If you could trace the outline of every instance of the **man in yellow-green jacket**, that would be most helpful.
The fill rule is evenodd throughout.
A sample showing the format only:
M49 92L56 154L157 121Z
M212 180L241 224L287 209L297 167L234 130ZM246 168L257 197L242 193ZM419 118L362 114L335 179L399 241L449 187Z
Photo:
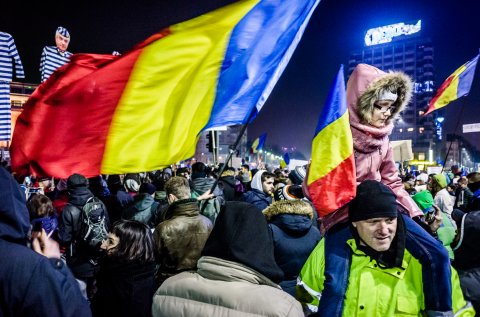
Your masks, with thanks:
M350 229L354 238L347 241L345 247L350 250L350 258L344 259L350 263L349 283L345 296L345 303L342 316L429 316L424 306L424 298L422 280L422 267L419 261L410 254L405 248L405 236L406 232L402 218L398 216L398 212L394 193L386 186L377 181L369 180L360 184L357 189L357 196L349 205ZM325 279L325 257L330 255L326 252L324 243L322 239L308 259L302 269L298 279L297 296L300 301L307 304L314 311L319 302ZM475 312L471 304L465 301L461 290L457 273L452 268L451 272L452 288L452 304L455 316L474 316Z

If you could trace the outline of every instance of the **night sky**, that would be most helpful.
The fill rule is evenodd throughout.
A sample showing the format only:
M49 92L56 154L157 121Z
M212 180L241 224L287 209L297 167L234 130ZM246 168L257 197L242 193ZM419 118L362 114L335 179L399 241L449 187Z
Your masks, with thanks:
M436 87L440 86L443 81L461 65L478 54L480 46L480 28L478 24L478 5L475 1L415 0L390 1L322 0L318 6L295 53L264 107L249 129L249 139L252 140L264 132L268 133L266 146L295 147L306 156L310 155L311 140L331 82L341 63L347 65L350 52L363 47L364 32L369 28L401 22L408 22L422 19L423 34L433 39ZM74 53L110 53L115 50L122 52L129 49L152 34L169 25L189 19L233 1L162 0L158 1L106 1L58 2L55 6L37 1L32 4L19 1L5 1L0 12L0 31L11 33L14 38L26 72L25 82L38 83L40 78L38 67L43 46L54 45L54 35L56 27L61 25L69 29L72 39L68 50ZM470 95L446 106L445 121L446 133L453 132L459 118L460 108L465 107L456 133L461 133L461 124L480 123L480 71L478 66ZM480 150L480 132L463 135Z

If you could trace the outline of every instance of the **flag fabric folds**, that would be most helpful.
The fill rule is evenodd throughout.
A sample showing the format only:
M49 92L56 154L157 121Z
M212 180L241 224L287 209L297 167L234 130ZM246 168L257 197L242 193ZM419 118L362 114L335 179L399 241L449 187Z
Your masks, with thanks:
M446 79L437 91L436 95L432 99L429 104L428 111L424 114L426 115L445 106L449 103L463 96L468 95L473 81L476 67L480 54L463 65L459 68L451 75Z
M312 144L312 155L310 167L307 180L308 190L313 203L320 217L323 217L333 212L346 204L356 196L356 173L353 149L353 141L349 121L349 116L347 107L343 69L342 65L330 90L329 95L321 113L317 126Z
M267 133L263 133L263 134L253 141L251 148L251 152L253 153L257 153L261 150L263 149L264 145L267 135Z
M205 129L220 126L245 123L259 111L289 60L319 0L297 0L285 1L263 0L246 0L234 3L190 20L172 26L154 35L121 56L90 54L77 54L37 89L26 104L15 129L11 148L13 170L23 174L46 175L64 178L75 172L88 176L155 170L193 156L199 133Z

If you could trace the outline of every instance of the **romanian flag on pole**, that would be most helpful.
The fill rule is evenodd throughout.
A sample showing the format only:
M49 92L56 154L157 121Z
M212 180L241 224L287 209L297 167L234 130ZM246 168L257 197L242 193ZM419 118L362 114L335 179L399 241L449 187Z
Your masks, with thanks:
M251 151L252 153L256 153L263 149L267 135L267 133L263 133L261 136L254 140L251 147Z
M75 54L69 63L61 68L33 93L17 122L11 148L13 170L22 174L46 175L64 178L73 173L80 173L88 177L100 174L114 174L155 170L193 156L199 133L205 129L236 124L246 124L262 107L294 51L319 0L247 0L237 2L193 19L171 26L152 36L122 56L91 54Z
M285 152L283 155L283 157L281 161L280 162L280 167L283 169L287 167L289 165L290 161L289 155L288 152Z
M322 110L318 123L312 145L312 156L307 181L309 194L315 207L318 212L320 217L324 217L348 203L356 194L356 173L353 149L353 141L349 121L346 98L344 77L342 65L330 90L327 101Z
M427 112L423 115L426 115L445 106L451 102L463 96L468 95L473 81L477 62L478 62L480 54L473 59L469 61L456 70L453 74L448 77L438 90L436 94L430 102Z

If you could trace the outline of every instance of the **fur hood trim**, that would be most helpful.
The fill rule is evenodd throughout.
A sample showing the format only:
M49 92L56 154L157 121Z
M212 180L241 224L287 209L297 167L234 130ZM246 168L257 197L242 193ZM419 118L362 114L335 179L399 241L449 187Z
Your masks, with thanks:
M235 176L235 172L230 170L226 170L222 173L221 177Z
M378 99L383 90L386 89L397 94L397 99L393 105L396 108L391 117L387 120L386 125L387 125L395 119L401 111L403 111L411 99L412 95L413 83L409 76L402 72L395 71L391 71L379 77L368 85L367 90L359 97L357 104L357 112L363 124L372 121L373 105Z
M384 72L370 65L361 64L357 66L359 74L355 74L352 79L360 81L356 86L358 98L355 105L359 121L363 124L367 124L372 121L373 107L374 103L378 100L384 89L387 89L397 94L397 99L393 105L396 109L386 123L387 126L396 118L401 111L403 111L412 98L413 83L411 78L403 72L395 71Z
M263 209L263 213L268 221L272 219L275 216L282 214L290 214L303 215L307 216L311 219L313 219L313 209L309 203L301 200L282 200L275 202L264 210Z

